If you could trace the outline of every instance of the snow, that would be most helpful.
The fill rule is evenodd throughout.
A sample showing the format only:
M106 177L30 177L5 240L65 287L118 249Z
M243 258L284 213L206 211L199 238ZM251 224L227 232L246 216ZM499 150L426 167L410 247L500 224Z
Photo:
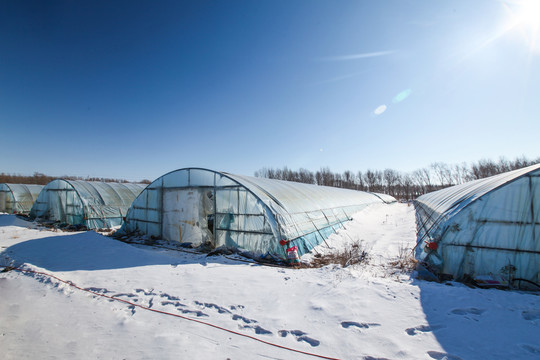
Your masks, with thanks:
M369 262L342 268L336 265L298 269L264 266L229 257L187 253L164 248L127 244L93 232L54 232L10 215L0 215L0 265L9 265L50 274L93 292L129 301L135 304L205 322L272 343L306 352L342 359L382 358L393 359L523 359L540 358L540 297L534 293L473 289L458 283L440 284L418 280L390 265L406 248L411 249L415 240L414 210L406 204L372 206L354 216L353 220L317 248L318 253L333 251L358 240L369 254ZM207 359L311 359L316 358L266 344L203 324L147 310L80 290L45 275L9 271L0 274L0 347L3 359L111 359L173 359L184 358ZM314 255L308 254L302 260L307 261Z

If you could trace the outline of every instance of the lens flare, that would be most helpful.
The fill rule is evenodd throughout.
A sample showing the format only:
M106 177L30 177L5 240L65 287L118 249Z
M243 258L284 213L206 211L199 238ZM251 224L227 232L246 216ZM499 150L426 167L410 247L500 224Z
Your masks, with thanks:
M376 115L380 115L386 111L387 107L387 106L383 104L384 105L381 105L374 110L374 114Z
M533 52L540 53L540 45L537 40L540 38L540 0L524 0L518 1L508 2L505 7L509 15L509 19L506 26L506 31L510 31L515 29L520 31L528 45L530 51Z
M394 103L398 103L403 101L410 96L410 95L412 91L411 89L407 89L402 91L393 98L392 102Z

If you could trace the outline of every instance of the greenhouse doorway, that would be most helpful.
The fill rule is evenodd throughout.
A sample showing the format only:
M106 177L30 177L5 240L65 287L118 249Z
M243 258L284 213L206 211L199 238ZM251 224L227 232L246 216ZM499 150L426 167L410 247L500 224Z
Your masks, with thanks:
M183 243L189 243L195 246L208 242L214 243L213 228L213 221L208 221L214 218L214 190L206 188L184 188L180 189L163 189L163 210L162 233L165 240Z
M0 191L0 212L4 212L11 213L11 209L12 208L8 209L7 204L8 203L7 196L7 191Z

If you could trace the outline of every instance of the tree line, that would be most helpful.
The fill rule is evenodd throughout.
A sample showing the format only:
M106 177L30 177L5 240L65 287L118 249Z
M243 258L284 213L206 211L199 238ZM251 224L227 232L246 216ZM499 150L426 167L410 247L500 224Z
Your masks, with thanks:
M123 179L91 177L69 176L56 177L43 174L44 173L34 172L32 176L27 176L15 174L8 174L2 172L0 175L0 183L26 184L30 184L45 185L52 181L60 178L67 180L99 181L104 182L109 182L128 183L131 182ZM143 180L138 183L144 183L148 184L151 182L148 180Z
M532 160L522 157L511 160L502 157L497 161L483 159L471 164L464 163L458 164L448 164L441 162L435 162L426 167L409 172L400 172L393 169L359 171L355 172L347 170L342 173L332 172L329 167L324 167L315 172L302 168L295 170L290 169L286 166L280 169L268 168L264 167L256 171L254 175L258 177L283 180L343 188L388 194L402 200L411 200L421 195L444 188L518 169L540 163L540 157Z

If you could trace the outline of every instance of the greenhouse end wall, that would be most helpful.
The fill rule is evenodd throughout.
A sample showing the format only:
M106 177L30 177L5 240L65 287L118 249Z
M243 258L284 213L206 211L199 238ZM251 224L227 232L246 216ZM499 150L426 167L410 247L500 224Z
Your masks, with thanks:
M282 258L286 257L286 247L296 245L300 254L307 252L320 243L346 221L350 220L352 214L373 203L384 203L379 197L368 193L274 180L242 176L196 168L175 170L159 178L147 187L132 204L121 232L128 234L137 232L174 242L189 243L194 246L208 242L214 247L222 246L240 248L260 254L271 254Z

